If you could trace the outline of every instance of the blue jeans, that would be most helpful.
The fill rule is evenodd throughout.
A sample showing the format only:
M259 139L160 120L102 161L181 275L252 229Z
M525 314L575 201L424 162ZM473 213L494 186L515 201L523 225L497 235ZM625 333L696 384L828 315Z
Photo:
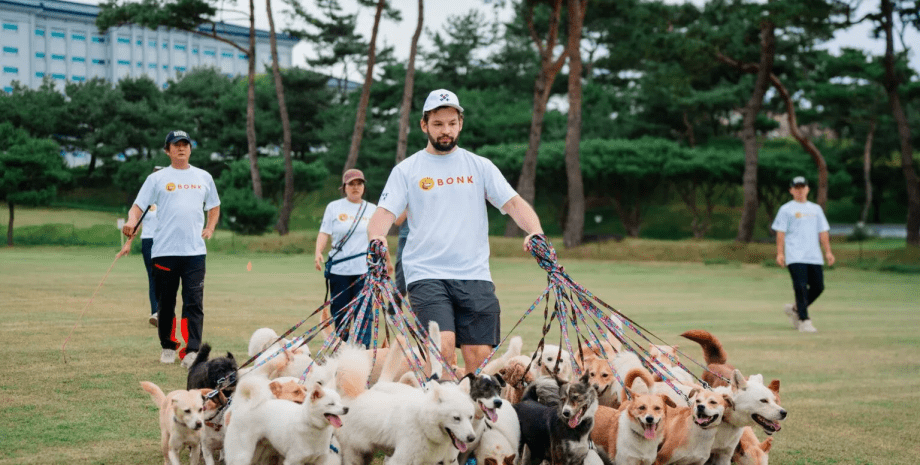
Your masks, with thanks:
M346 312L344 308L361 293L364 283L363 275L346 276L330 274L329 279L330 292L332 299L330 310L337 330L344 322ZM366 347L370 347L373 321L373 315L370 308L366 311L364 322L355 322L355 326L350 330L353 332L360 328L366 323L366 327L359 335L356 341ZM349 332L341 334L342 340L356 342L355 339L350 339ZM355 305L358 312L363 300L359 300Z

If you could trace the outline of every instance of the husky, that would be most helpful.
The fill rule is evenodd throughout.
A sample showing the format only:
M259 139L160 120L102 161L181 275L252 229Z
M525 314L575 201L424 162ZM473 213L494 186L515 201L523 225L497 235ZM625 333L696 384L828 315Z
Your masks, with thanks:
M769 386L763 385L763 375L753 375L747 380L737 368L732 374L730 387L720 387L713 390L718 393L728 394L731 398L734 407L724 415L723 421L718 427L709 459L706 464L723 465L729 465L736 448L739 443L745 427L761 427L766 434L771 435L777 432L781 429L780 421L786 418L788 412L778 404L779 380L774 380Z
M551 384L559 382L549 377L540 378L525 394L522 402L514 406L519 418L521 430L521 440L518 450L522 465L538 465L545 460L556 465L582 465L587 457L592 446L589 436L594 424L594 415L598 408L597 393L589 383L589 377L587 373L577 381L557 387L555 393ZM527 455L524 455L526 445ZM541 399L545 404L536 400Z

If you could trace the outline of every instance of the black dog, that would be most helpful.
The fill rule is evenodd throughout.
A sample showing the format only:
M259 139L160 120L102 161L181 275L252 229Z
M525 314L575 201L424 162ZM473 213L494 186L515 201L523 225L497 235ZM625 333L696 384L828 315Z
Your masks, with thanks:
M223 379L224 381L221 391L228 397L234 392L236 383L236 374L238 366L232 354L228 351L226 356L208 360L211 350L210 344L204 343L200 348L196 358L189 370L187 384L187 390L205 388L216 389Z
M522 465L539 465L545 460L554 465L583 465L591 447L589 436L593 426L595 413L598 405L597 394L590 384L587 373L577 382L559 385L556 380L548 377L537 380L525 393L522 401L514 406L518 416L521 428L521 442L517 451L522 458ZM523 462L525 445L529 453L528 459Z

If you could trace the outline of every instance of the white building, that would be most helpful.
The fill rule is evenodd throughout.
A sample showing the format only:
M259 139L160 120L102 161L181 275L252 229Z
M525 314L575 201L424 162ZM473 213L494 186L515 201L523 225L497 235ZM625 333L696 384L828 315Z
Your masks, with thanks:
M216 67L229 76L246 74L248 70L247 54L221 41L187 32L161 28L155 31L133 25L110 29L104 36L99 34L95 22L100 9L96 6L57 0L0 0L0 43L2 47L0 85L6 93L12 91L12 82L17 81L31 88L38 87L46 75L57 81L80 82L97 76L114 82L124 77L148 76L163 88L180 73L202 66ZM256 38L257 72L261 73L271 61L269 32L258 30ZM245 27L219 23L216 28L220 36L230 39L244 48L248 48L249 30ZM279 64L283 69L291 66L293 47L299 40L280 32L277 36Z

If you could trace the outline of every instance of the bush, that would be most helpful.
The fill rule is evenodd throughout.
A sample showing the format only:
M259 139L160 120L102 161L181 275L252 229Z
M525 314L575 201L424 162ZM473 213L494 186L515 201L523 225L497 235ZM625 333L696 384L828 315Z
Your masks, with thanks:
M230 188L221 193L221 214L226 226L231 230L246 235L260 235L269 231L274 223L278 212L277 208L265 199L257 199L251 189Z

